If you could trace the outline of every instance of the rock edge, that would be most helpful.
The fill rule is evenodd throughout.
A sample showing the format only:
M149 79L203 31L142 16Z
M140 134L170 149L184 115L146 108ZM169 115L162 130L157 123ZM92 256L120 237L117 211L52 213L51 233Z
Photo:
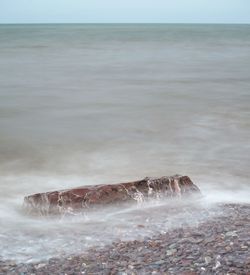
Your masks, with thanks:
M38 193L24 197L24 209L30 213L38 213L42 215L69 213L86 209L96 208L96 207L105 205L114 204L131 201L142 202L150 198L176 197L180 197L192 194L200 194L200 190L191 180L188 176L175 175L170 177L165 176L158 178L153 178L147 177L141 180L130 182L117 184L97 185L84 186L65 190L42 193Z

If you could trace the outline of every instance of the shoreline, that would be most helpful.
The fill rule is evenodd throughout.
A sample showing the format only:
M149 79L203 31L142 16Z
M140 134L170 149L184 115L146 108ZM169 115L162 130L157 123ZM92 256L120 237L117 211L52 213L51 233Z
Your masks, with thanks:
M79 255L74 255L63 258L52 258L47 261L43 261L39 263L17 264L12 261L0 261L0 274L91 274L164 274L228 274L233 275L246 274L250 274L250 256L249 252L250 244L250 204L224 204L219 206L223 211L223 215L212 217L196 226L187 226L169 231L166 233L144 238L144 240L124 241L115 242L104 247L94 247Z

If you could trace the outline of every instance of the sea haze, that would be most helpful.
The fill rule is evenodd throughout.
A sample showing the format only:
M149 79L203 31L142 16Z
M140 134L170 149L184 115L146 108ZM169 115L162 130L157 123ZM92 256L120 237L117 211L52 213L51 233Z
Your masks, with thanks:
M105 231L109 232L101 240L105 242L117 237L131 238L135 235L137 216L133 207L125 213L117 210L110 216L110 212L84 220L66 221L58 229L58 220L42 220L25 215L21 209L23 197L28 194L80 185L100 183L113 183L138 179L148 176L158 176L178 174L187 174L202 190L208 203L227 201L250 202L249 178L250 172L250 25L196 25L186 24L95 25L73 24L69 25L0 25L0 241L4 245L0 257L26 261L57 255L63 251L70 254L69 244L81 239L84 244L89 245L101 241L97 237ZM157 226L142 234L152 234L157 230L164 230L163 216L156 217L154 207L141 208L139 217L146 217ZM76 228L78 233L76 240L71 232Z

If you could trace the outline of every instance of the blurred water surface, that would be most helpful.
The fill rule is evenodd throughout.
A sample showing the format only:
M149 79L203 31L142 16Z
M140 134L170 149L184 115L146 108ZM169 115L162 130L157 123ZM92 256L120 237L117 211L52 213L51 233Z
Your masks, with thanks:
M46 256L57 255L58 251L73 252L68 247L69 242L76 242L71 230L78 231L77 237L86 245L92 237L97 243L105 228L125 227L124 236L130 232L130 238L136 235L132 229L136 224L134 207L124 215L115 209L111 219L108 212L102 216L103 224L99 225L100 216L94 218L87 224L86 220L69 221L59 225L57 221L41 220L25 216L21 209L23 196L31 193L87 184L121 182L152 176L179 174L188 174L206 195L207 202L235 201L249 202L250 150L250 25L137 25L0 25L0 240L3 244L2 257L24 260L44 258L43 251L49 251ZM155 211L142 208L139 216L144 222L146 216L162 228L163 216L156 217ZM102 237L102 241L111 240L111 234Z

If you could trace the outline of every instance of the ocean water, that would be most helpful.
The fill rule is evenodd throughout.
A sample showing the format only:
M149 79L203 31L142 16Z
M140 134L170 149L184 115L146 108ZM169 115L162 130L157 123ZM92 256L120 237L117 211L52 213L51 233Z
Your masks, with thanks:
M0 239L1 247L0 258L21 261L32 261L83 250L92 245L102 245L118 238L129 239L152 235L178 225L181 220L187 216L183 211L167 216L166 211L170 206L168 202L159 202L125 209L109 208L100 213L71 218L54 219L27 216L22 210L23 197L28 194L88 184L113 183L139 179L149 176L158 176L178 174L188 175L202 189L204 200L198 204L213 205L217 202L250 202L250 25L106 25L77 25L0 25ZM199 221L199 210L192 221ZM147 224L145 228L138 228L138 224Z

